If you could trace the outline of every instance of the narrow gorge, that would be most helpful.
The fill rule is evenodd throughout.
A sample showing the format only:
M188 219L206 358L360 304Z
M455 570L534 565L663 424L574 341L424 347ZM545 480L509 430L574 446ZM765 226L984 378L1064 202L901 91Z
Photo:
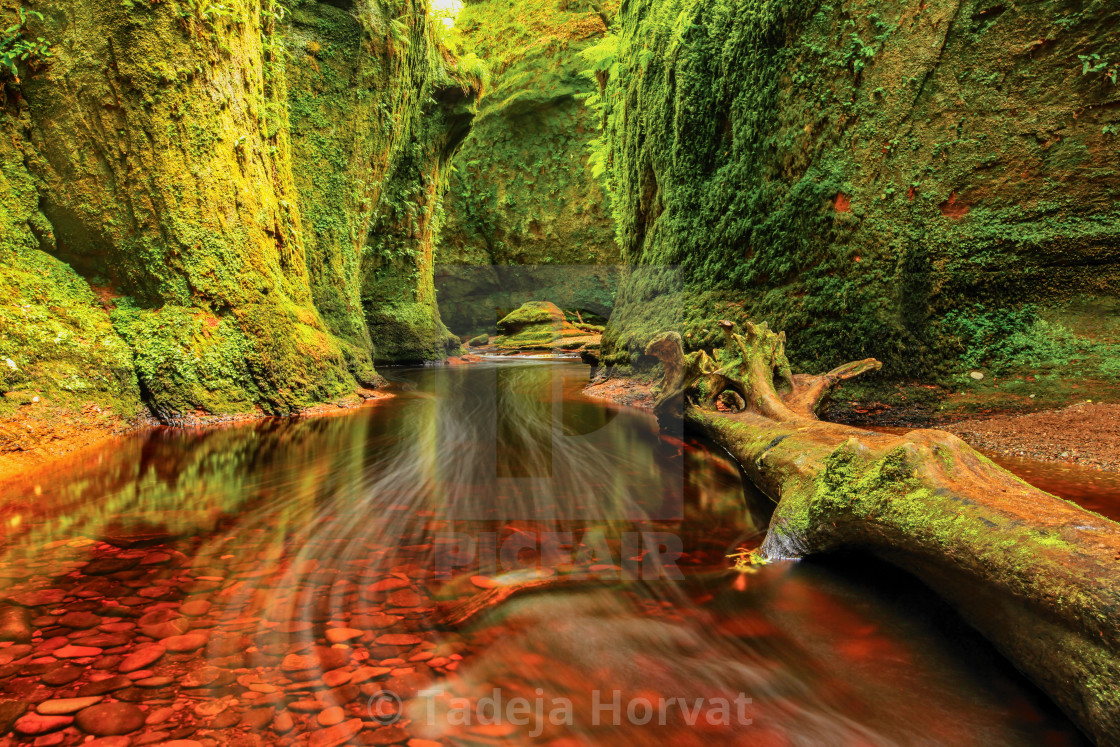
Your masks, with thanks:
M690 745L1056 747L1120 745L1120 4L1106 0L0 0L0 747L679 746Z

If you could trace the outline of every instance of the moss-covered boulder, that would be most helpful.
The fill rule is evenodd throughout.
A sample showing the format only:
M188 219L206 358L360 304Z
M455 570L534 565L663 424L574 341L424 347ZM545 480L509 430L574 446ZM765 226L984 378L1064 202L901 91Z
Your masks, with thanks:
M443 318L456 332L466 334L493 328L493 308L507 308L535 298L565 299L564 307L608 311L612 309L619 257L608 195L594 176L588 143L597 135L597 113L585 101L596 85L582 73L591 65L581 54L604 38L618 2L584 4L551 0L470 0L455 19L455 36L464 53L476 54L490 70L490 80L473 127L458 156L444 205L446 214L436 255L440 307ZM610 265L607 272L550 273L554 265ZM512 264L521 268L517 274L499 271Z
M608 362L630 363L655 332L676 328L693 349L718 343L714 322L722 318L766 320L789 333L800 364L817 371L851 358L882 358L887 376L927 378L968 351L968 341L1023 304L1036 303L1042 315L1078 295L1115 297L1120 284L1120 168L1120 111L1115 107L1120 14L1116 3L1051 0L1022 4L958 0L890 1L634 0L622 11L616 63L605 91L613 200L625 260L650 268L679 268L680 283L669 289L657 273L639 274L624 287L604 345Z
M569 322L563 310L552 303L534 301L526 303L501 319L497 324L502 334L495 339L496 346L505 349L543 350L550 349L578 349L588 343L598 341L598 334L590 331L586 325L581 328Z

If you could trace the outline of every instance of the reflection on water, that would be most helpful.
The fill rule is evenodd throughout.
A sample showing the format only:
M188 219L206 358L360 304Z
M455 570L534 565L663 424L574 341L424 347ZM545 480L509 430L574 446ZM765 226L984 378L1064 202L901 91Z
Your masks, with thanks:
M1001 466L1041 489L1116 521L1120 521L1120 474L1101 471L1072 464L1037 461L989 453L989 457Z
M2 580L32 636L0 646L0 691L30 703L95 693L151 718L130 728L134 744L176 739L289 742L297 735L314 745L395 744L418 738L446 744L1056 745L1080 743L1069 724L908 578L873 564L777 564L748 577L729 574L726 554L759 543L771 508L762 497L744 491L736 465L698 442L662 437L649 415L580 398L587 371L579 365L521 361L394 372L399 397L342 416L192 431L156 430L71 459L5 491ZM440 623L448 609L525 581L556 585L507 601L458 631ZM66 744L81 742L92 727L83 718L53 727ZM529 709L508 711L516 697Z

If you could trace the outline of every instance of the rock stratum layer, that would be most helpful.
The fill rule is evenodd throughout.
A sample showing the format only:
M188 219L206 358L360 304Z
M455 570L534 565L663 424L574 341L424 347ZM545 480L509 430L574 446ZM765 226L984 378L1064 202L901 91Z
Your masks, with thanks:
M47 418L93 410L107 417L132 419L147 405L165 422L200 413L288 414L318 402L337 401L378 380L372 361L442 358L449 342L433 298L430 220L447 162L468 128L478 87L435 38L424 0L353 0L349 2L246 0L222 4L178 0L99 3L33 0L21 15L14 2L2 3L3 25L16 24L3 42L6 51L21 39L42 39L40 51L5 74L0 153L0 420ZM0 441L0 451L21 448L14 430Z
M455 33L464 51L478 55L490 69L490 81L471 132L456 161L458 171L450 179L445 205L446 216L437 250L437 278L442 316L457 333L492 331L498 318L527 301L545 297L563 306L609 316L616 290L619 256L609 198L593 172L588 145L597 134L598 113L585 102L596 86L585 73L590 63L581 55L604 38L618 3L566 3L555 0L468 0L455 22ZM574 265L582 266L575 273L563 271Z
M634 0L623 9L617 57L605 90L611 187L625 261L649 268L672 267L680 275L643 272L623 285L605 344L608 363L631 363L655 332L678 328L692 350L716 344L715 319L761 319L788 331L802 366L821 371L844 360L873 356L883 359L887 376L925 378L958 355L970 321L1033 303L1051 307L1078 296L1114 298L1120 285L1120 173L1115 166L1120 140L1120 40L1113 31L1120 21L1116 3L1051 0L1014 4L983 0L847 0L838 3L744 0Z

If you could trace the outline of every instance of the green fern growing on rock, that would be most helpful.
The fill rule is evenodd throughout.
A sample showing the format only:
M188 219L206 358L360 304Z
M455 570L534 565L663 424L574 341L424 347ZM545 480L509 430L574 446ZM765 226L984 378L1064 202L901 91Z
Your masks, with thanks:
M18 67L20 63L33 65L53 56L48 43L43 37L28 37L28 24L31 19L44 21L43 15L36 11L27 11L22 7L18 9L19 22L6 27L0 40L0 74L18 84L20 80Z

